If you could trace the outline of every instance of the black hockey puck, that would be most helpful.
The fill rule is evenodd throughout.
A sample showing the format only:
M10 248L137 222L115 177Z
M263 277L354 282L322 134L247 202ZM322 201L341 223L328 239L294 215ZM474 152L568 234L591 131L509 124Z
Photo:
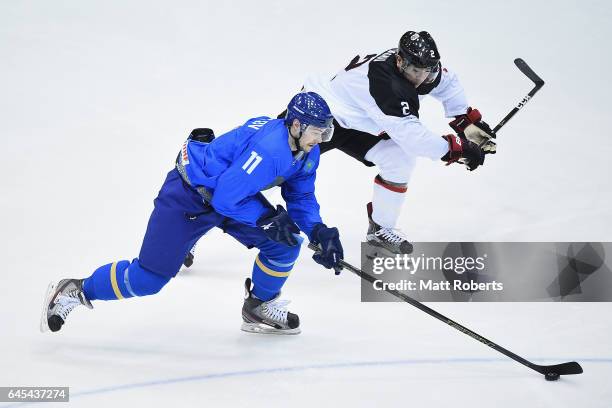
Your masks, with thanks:
M558 380L560 376L558 373L550 372L545 374L545 379L548 381L556 381Z
M56 315L52 315L52 316L48 318L48 323L49 329L53 332L55 332L59 331L64 323L64 320L60 317Z

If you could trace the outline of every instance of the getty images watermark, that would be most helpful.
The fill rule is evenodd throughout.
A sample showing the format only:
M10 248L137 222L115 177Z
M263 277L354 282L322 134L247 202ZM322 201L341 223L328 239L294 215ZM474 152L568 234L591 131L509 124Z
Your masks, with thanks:
M387 291L399 291L420 301L612 301L612 275L606 257L606 251L612 251L612 243L542 243L517 242L507 243L473 242L449 243L414 243L413 254L396 255L363 242L361 265L362 271L374 278L370 281L362 279L361 292L362 302L397 301Z
M427 256L423 254L416 256L404 254L387 257L375 256L372 260L372 272L376 275L380 275L387 271L404 271L414 276L417 272L451 270L460 275L467 272L482 271L486 268L485 262L488 256L485 252L482 256L475 257ZM489 282L462 281L461 279L445 280L437 280L429 278L416 280L402 279L396 282L385 282L381 278L372 283L374 290L384 290L388 289L395 290L413 291L418 290L439 291L460 290L488 290L499 291L503 290L503 283L495 281Z

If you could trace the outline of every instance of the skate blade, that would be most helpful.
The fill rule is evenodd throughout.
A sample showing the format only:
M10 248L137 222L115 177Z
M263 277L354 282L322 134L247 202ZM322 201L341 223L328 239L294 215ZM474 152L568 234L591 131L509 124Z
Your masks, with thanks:
M296 335L301 333L301 329L299 327L294 329L277 329L263 324L243 322L241 328L242 331L253 333L262 334L287 335Z
M54 295L56 290L57 284L56 282L51 282L48 286L43 304L41 315L40 324L40 331L43 333L50 331L48 324L47 312L50 300Z

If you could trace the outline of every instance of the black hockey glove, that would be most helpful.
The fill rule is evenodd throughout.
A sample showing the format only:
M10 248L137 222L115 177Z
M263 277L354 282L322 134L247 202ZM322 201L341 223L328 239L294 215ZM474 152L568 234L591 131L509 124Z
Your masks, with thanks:
M443 138L449 142L449 151L440 160L446 161L448 165L455 162L461 161L471 172L484 163L485 154L481 148L476 144L468 140L457 135L444 135Z
M338 229L334 227L330 228L324 224L320 223L313 228L311 235L311 243L317 245L322 249L313 255L313 260L328 269L334 268L336 276L340 274L341 268L340 262L343 258L343 249L339 237L339 233Z
M468 140L479 145L485 154L496 154L496 143L491 139L496 137L495 134L487 123L482 120L482 116L478 110L469 107L466 114L456 116L454 121L448 122L452 129L459 134L463 134Z
M269 213L263 216L256 222L257 226L261 228L268 238L274 241L290 246L294 246L298 245L298 240L294 234L299 234L300 230L290 217L286 210L281 205L277 205L276 210L271 209Z
M188 138L189 140L193 140L199 142L206 143L210 143L215 139L215 135L213 130L209 128L197 128L192 130Z

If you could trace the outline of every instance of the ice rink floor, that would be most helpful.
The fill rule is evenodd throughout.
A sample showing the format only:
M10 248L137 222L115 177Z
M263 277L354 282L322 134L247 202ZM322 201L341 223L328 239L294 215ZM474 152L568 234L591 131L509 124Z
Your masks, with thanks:
M97 303L93 312L85 309L75 311L61 333L41 335L36 330L38 307L21 306L21 313L30 318L14 328L19 335L3 341L1 384L70 386L70 406L105 407L110 405L167 406L331 406L384 406L415 405L431 407L461 406L494 407L609 407L612 400L609 379L612 374L612 357L609 346L612 308L607 304L585 303L499 303L440 303L428 305L535 363L550 364L578 360L586 371L581 375L562 377L558 382L546 382L543 377L404 303L360 304L358 278L346 273L332 282L308 259L287 292L293 310L301 314L303 333L297 336L266 336L240 332L241 276L226 264L205 272L199 262L156 297L120 302ZM34 299L41 294L28 291L21 296Z

